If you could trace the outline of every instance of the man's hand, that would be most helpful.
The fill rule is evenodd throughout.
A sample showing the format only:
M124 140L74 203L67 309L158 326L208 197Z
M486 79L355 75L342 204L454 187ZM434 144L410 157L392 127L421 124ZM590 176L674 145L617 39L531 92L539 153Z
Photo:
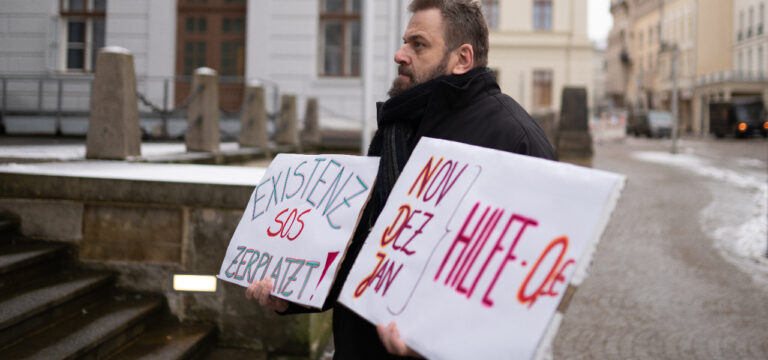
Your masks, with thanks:
M391 354L399 356L407 356L411 357L422 358L422 356L417 353L406 345L401 339L396 325L394 322L390 322L390 324L385 327L384 325L377 325L376 327L379 337L387 351Z
M272 296L270 293L273 287L272 281L271 277L263 280L254 282L246 289L246 298L249 299L258 301L260 306L268 308L275 311L282 312L286 311L288 309L289 303L285 300Z

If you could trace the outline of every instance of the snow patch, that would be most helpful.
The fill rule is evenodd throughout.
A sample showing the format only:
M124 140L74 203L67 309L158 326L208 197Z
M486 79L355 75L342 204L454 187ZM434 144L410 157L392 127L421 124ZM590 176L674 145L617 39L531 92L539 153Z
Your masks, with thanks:
M131 51L126 48L118 46L106 46L101 49L100 52L105 53L113 53L131 55Z
M751 275L756 280L768 284L768 224L768 178L762 161L755 159L736 161L737 165L750 167L763 164L760 171L751 171L738 172L713 166L708 161L691 154L673 154L662 152L634 152L631 157L639 160L677 167L737 188L735 194L724 194L720 191L713 191L713 201L700 212L700 222L703 228L711 233L715 240L715 246L726 259ZM727 219L722 218L724 211L734 216Z
M140 163L130 163L118 161L84 161L80 162L69 162L18 164L13 163L0 166L0 173L14 173L59 176L109 179L191 183L255 186L266 172L266 168L212 165L170 164Z

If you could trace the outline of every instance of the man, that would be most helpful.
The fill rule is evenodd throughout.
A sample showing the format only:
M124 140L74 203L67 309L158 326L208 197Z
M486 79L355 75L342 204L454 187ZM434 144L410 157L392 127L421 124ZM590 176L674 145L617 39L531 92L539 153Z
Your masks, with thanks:
M486 68L488 56L488 31L479 4L470 0L413 0L409 7L413 15L404 34L404 44L395 55L399 76L394 80L387 102L378 105L378 128L367 154L381 157L376 183L330 293L323 310L334 307L333 328L336 359L365 359L390 358L389 354L418 356L400 340L395 324L374 326L343 306L334 306L344 282L371 228L384 205L393 186L419 139L424 136L450 140L554 160L554 152L543 132L519 104L509 97L501 93L492 73ZM272 286L270 278L250 285L246 293L247 298L258 300L261 305L284 314L309 311L269 295Z

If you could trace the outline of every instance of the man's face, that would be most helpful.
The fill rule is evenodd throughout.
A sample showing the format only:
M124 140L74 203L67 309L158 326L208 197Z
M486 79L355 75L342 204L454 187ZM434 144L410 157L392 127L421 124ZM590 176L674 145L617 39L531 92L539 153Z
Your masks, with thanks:
M392 87L389 91L389 96L393 97L412 87L440 76L449 74L448 67L450 58L450 54L446 52L442 15L438 9L427 9L414 13L403 36L404 44L395 55L394 61L399 64L398 69L398 76L394 81Z

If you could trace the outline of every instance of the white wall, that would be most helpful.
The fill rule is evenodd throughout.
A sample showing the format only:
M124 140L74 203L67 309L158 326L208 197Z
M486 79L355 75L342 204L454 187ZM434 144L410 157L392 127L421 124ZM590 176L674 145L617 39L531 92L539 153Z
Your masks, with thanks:
M533 1L501 0L500 5L500 29L490 33L489 67L500 70L499 84L503 92L513 97L529 112L550 111L559 111L562 89L566 86L584 86L591 99L594 86L592 79L593 58L592 53L592 44L588 41L586 18L587 11L586 0L554 0L552 14L552 31L533 31ZM551 70L553 74L552 93L552 106L547 109L533 109L533 73L537 70Z
M54 68L55 54L55 48L51 49L51 43L55 36L56 29L55 21L58 11L58 0L38 0L32 1L0 0L0 74L33 74L46 72Z
M163 81L174 76L176 41L176 0L142 0L120 1L111 0L107 3L106 26L106 46L121 46L132 52L134 59L134 67L137 78L137 90L146 96L156 105L163 106ZM173 83L170 82L168 98L173 99ZM169 106L173 107L173 101L169 99Z
M322 126L335 126L336 122L332 118L339 120L341 126L359 127L363 106L376 106L362 103L362 77L347 78L318 76L319 58L319 0L249 0L248 7L246 65L246 78L266 80L267 84L276 83L282 93L291 93L299 95L300 116L302 116L305 97L316 96L319 102ZM393 59L398 40L402 34L398 27L397 14L391 14L399 8L388 0L374 0L375 5L374 84L374 100L383 101L393 76L395 65ZM271 109L271 99L267 99L268 109ZM406 25L401 19L402 29Z

